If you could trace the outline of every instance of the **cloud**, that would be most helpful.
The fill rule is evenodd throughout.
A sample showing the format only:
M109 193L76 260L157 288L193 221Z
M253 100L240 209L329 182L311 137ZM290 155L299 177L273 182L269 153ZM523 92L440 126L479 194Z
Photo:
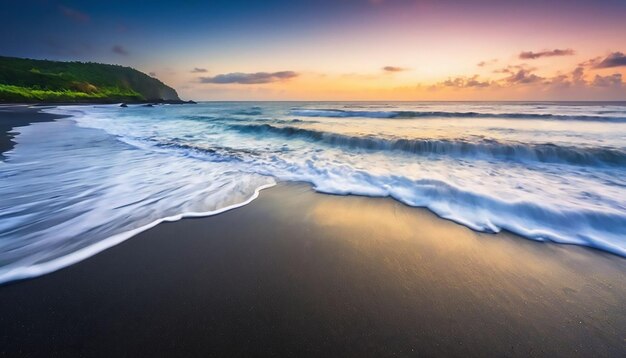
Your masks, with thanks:
M200 77L199 79L201 83L226 84L260 84L283 81L297 77L299 74L293 71L280 71L271 73L266 72L248 73L239 73L241 72L234 73L222 74L212 77Z
M400 67L394 66L386 66L382 68L382 69L387 72L400 72L408 70L408 69Z
M78 10L61 5L58 6L60 12L66 17L74 21L81 23L86 23L90 21L90 16L87 14Z
M189 72L194 73L204 73L208 72L208 70L204 68L200 68L196 67Z
M482 61L477 64L478 67L483 67L489 65L494 64L499 61L497 60L499 59L492 59L490 60Z
M508 73L512 73L513 71L513 66L506 66L508 67L493 70L493 73L500 74Z
M535 83L544 80L544 78L531 73L537 69L524 64L518 65L510 65L504 68L497 69L492 72L502 74L506 74L510 75L497 81L498 83L504 86L509 85L514 85Z
M579 67L591 67L595 66L601 62L603 58L600 56L585 61L578 64Z
M602 62L602 58L589 60L579 64L571 70L557 73L551 76L547 75L538 75L534 72L539 70L526 64L511 65L494 70L494 73L504 74L504 77L496 79L480 79L478 74L470 77L460 76L452 77L447 80L428 87L429 90L437 90L443 88L468 89L478 90L482 88L499 89L528 87L538 91L568 91L568 93L584 93L582 91L593 89L615 92L616 89L626 86L621 73L616 73L605 76L600 75L590 78L589 73L594 63L597 65ZM619 56L608 56L613 59Z
M526 64L522 63L523 64L515 65L509 65L506 67L493 70L493 73L500 74L511 74L516 73L520 70L522 70L533 71L537 69L535 67L531 67Z
M530 69L520 69L516 72L512 72L510 76L504 79L507 83L512 85L519 84L526 84L535 83L543 80L543 78L532 73Z
M605 76L596 75L592 83L593 86L598 87L606 87L621 86L622 84L622 76L620 73L616 73L611 75Z
M578 87L590 85L585 79L585 68L579 64L573 71L565 74L559 74L551 78L545 79L544 84L564 88L566 88L574 86Z
M501 74L510 74L515 72L521 69L524 69L528 67L524 64L520 65L509 65L503 68L494 69L492 73Z
M585 84L584 75L584 69L582 66L578 66L572 73L572 81L576 84Z
M546 50L539 52L534 52L530 51L522 52L518 55L520 59L535 59L543 57L567 56L576 54L573 49L555 49L553 50Z
M621 52L614 52L601 61L594 64L594 68L610 68L615 67L626 66L626 55Z
M458 77L441 82L439 85L447 87L466 88L482 88L490 86L490 81L478 81L478 75L475 75L471 77Z
M130 54L123 46L119 45L114 45L111 49L112 52L117 54L120 55L127 56Z
M551 85L557 87L563 88L567 88L571 86L573 84L570 80L568 75L565 75L561 74L563 75L558 75L549 79L544 82L545 85Z

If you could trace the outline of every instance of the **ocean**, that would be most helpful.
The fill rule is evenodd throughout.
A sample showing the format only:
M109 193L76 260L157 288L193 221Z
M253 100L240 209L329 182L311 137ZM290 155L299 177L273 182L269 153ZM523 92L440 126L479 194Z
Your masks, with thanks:
M17 128L16 145L0 164L0 283L44 274L72 264L123 241L163 221L216 214L252 202L260 190L282 181L310 182L316 191L329 194L392 197L406 205L427 208L442 217L482 232L509 231L533 240L586 246L626 257L626 103L582 103L374 102L205 102L194 105L132 105L62 106L45 111L72 116L65 119Z

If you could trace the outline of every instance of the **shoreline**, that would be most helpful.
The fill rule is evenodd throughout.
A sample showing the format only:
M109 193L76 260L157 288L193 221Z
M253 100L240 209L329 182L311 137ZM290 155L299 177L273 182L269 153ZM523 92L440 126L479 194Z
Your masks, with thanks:
M56 259L32 266L19 268L0 274L0 286L34 278L54 272L78 263L124 242L162 223L177 221L188 218L209 217L215 215L247 205L258 197L259 192L275 185L274 184L257 188L252 196L243 202L211 212L187 212L168 217L161 218L141 227L128 231L116 234L106 239ZM59 119L72 117L71 115L55 114L42 111L42 109L56 107L60 104L45 106L34 106L26 104L19 105L0 105L0 158L4 158L3 153L12 149L15 143L12 139L11 131L16 127L27 126L33 123L53 121ZM560 245L581 247L585 249L615 256L623 260L624 257L611 250L589 245L547 240L539 240L502 228L497 234L512 235L520 239L541 243L545 242ZM355 194L348 194L373 199L388 198L415 210L425 210L435 215L438 219L450 222L467 228L479 234L495 235L494 233L475 229L470 226L450 218L442 217L428 207L416 207L408 205L392 196L380 197ZM278 182L282 185L301 185L309 186L313 184L306 182ZM317 194L344 196L340 194L321 192ZM3 144L8 142L8 146Z
M86 260L44 276L0 286L1 352L10 355L17 352L98 355L140 354L245 355L255 354L364 355L470 355L555 356L618 355L623 345L621 333L626 325L626 315L621 307L626 300L626 261L617 256L579 246L530 241L509 233L483 234L440 218L425 209L409 207L392 199L317 194L306 184L282 183L261 192L260 197L245 206L218 215L162 223ZM119 335L125 337L124 343L112 344Z
M191 218L202 218L216 215L245 206L257 199L261 191L275 186L276 184L262 186L256 189L253 195L245 201L212 211L204 212L187 212L172 216L161 218L145 225L132 230L119 233L96 243L73 252L72 253L40 264L23 267L9 271L5 273L0 273L0 288L5 285L14 283L43 276L74 265L90 258L102 252L118 245L144 232L153 228L162 223L173 222Z
M40 108L31 108L30 105L24 104L22 105L16 105L0 106L0 161L5 159L4 153L13 149L16 143L12 140L14 136L11 132L16 128L30 125L31 124L41 122L50 122L56 120L56 119L67 118L68 116L54 114L42 112Z
M0 284L0 355L91 355L104 356L135 355L282 355L343 356L348 355L543 356L618 356L623 348L626 313L621 307L626 300L626 262L621 256L590 247L532 240L509 232L483 233L438 216L427 208L410 207L395 199L316 193L308 183L281 182L269 189L261 188L245 202L215 212L163 218L134 231L115 242L44 275ZM0 137L10 141L11 129L40 121L48 121L65 117L41 112L39 108L0 106Z
M43 102L39 101L27 102L4 102L0 101L0 108L5 107L34 106L32 107L58 106L85 105L100 105L123 104L156 104L154 105L163 104L195 104L197 101L189 100L140 100L142 101L130 100L127 101L114 99L115 100L92 101L94 100L69 102Z

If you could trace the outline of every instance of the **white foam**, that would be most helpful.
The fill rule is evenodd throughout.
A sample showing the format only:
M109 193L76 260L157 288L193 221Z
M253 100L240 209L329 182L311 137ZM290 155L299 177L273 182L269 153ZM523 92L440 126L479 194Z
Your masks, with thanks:
M596 166L598 161L611 159L606 154L626 150L626 126L622 123L542 122L541 130L521 119L458 120L454 118L419 122L357 118L324 118L317 121L293 121L292 110L285 104L265 104L260 110L264 118L238 115L241 104L212 104L191 106L119 107L68 106L46 111L74 116L70 119L23 128L8 162L0 166L0 230L0 261L7 263L0 270L0 282L40 275L83 260L163 221L178 220L183 217L213 215L251 202L261 189L275 184L275 180L310 182L318 192L346 195L389 196L411 206L426 207L442 217L485 232L511 231L535 240L583 245L626 256L626 172L618 165ZM598 160L555 160L544 162L527 153L526 147L518 148L519 143L551 153L574 148L572 158L578 158L578 153L596 153ZM481 111L517 113L532 109L515 105L484 106L461 104L447 111L470 112ZM607 108L576 109L545 105L540 111L557 114L589 116ZM420 143L421 138L433 138L438 150L396 150L394 143ZM399 113L416 110L407 106L371 104L369 112ZM447 110L440 104L423 104L419 111L432 112ZM336 104L333 113L345 113L344 104ZM526 155L525 160L515 161L509 157ZM272 128L276 130L247 130L251 128ZM234 122L244 130L235 130ZM551 143L539 148L537 143Z
M43 263L13 268L6 270L0 269L0 283L35 277L50 273L77 263L119 244L140 233L150 229L164 222L172 222L187 218L212 216L247 205L258 198L260 191L275 186L275 184L269 184L258 187L255 191L253 195L248 199L241 203L232 205L212 211L202 212L189 212L158 219L141 227L114 235L81 249L66 255Z

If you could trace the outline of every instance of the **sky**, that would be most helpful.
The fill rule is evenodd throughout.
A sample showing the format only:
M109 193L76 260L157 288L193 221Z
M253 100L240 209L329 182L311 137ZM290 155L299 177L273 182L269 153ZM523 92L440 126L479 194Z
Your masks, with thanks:
M626 0L474 0L256 0L108 1L0 0L0 55L42 59L101 62L130 66L157 78L176 89L182 98L198 100L626 100Z

